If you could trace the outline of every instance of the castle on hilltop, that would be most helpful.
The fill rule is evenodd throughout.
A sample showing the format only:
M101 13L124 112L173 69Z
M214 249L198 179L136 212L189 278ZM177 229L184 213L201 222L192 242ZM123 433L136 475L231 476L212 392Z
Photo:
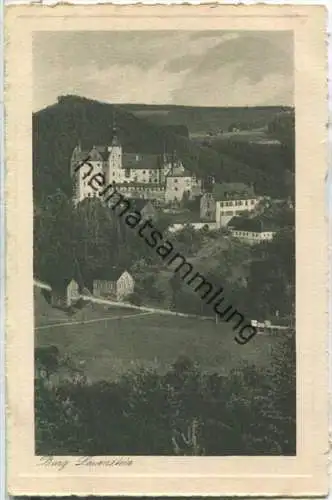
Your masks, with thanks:
M169 155L165 153L161 155L156 154L124 153L116 128L113 126L113 135L110 146L94 146L89 150L82 150L81 145L77 145L72 153L70 165L74 183L74 200L76 204L89 197L95 196L95 191L89 184L80 171L74 175L75 167L82 161L87 159L94 169L95 173L100 172L105 176L106 184L114 184L118 191L131 198L140 198L152 200L159 204L181 201L186 191L190 199L201 194L201 181L194 175L186 170L176 154Z

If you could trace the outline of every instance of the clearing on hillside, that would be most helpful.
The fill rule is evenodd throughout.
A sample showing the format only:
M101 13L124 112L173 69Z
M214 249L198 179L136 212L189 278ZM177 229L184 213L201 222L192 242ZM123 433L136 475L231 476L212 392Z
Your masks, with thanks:
M280 341L275 337L258 336L242 347L234 341L234 333L230 325L222 323L216 325L213 321L151 313L123 308L95 306L82 310L73 317L62 318L57 321L41 322L36 317L35 346L56 345L62 354L68 355L83 368L86 375L91 381L102 380L114 380L129 370L141 367L154 368L161 372L166 371L179 355L185 355L198 363L203 370L227 374L231 369L240 367L244 363L266 366L271 363L271 347Z

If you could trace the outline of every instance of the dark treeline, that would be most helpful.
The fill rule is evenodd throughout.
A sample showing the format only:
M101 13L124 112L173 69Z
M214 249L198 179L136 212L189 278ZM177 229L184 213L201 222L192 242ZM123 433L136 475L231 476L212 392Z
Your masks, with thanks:
M279 140L280 144L262 144L246 141L237 141L236 138L230 139L214 140L211 145L212 149L228 155L237 160L241 161L252 169L253 175L252 181L255 186L256 194L266 194L276 198L291 197L293 200L295 196L295 117L294 112L290 111L278 114L268 123L267 128L268 134L267 138ZM222 179L218 174L217 178L221 181Z
M64 361L54 347L36 349L35 407L36 411L36 454L41 455L271 455L294 455L296 451L296 410L295 353L294 338L286 335L281 345L273 355L273 362L269 368L263 369L245 365L240 370L232 372L226 377L216 373L205 373L188 358L181 356L164 375L148 369L129 372L113 383L104 381L89 383L83 374L68 366L68 358ZM62 380L52 381L66 365L67 371Z
M145 116L150 122L160 125L167 125L182 124L186 126L190 132L195 134L204 132L224 131L234 127L242 129L262 128L270 121L272 117L278 113L289 111L292 108L283 106L229 107L198 107L175 105L124 104L121 104L121 108L128 112L141 116Z

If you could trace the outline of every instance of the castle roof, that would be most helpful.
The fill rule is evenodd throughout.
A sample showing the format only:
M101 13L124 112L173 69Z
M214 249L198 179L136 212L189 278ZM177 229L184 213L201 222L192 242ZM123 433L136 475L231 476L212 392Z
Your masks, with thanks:
M154 154L125 153L124 153L122 157L122 164L123 168L136 169L142 170L144 169L149 170L153 170L161 168L161 161L160 155Z
M107 161L109 154L106 146L94 146L90 149L81 150L77 146L74 150L72 157L72 162L89 161Z
M134 153L122 153L122 168L137 170L157 170L163 167L162 155L156 154ZM71 162L75 163L86 160L87 161L97 161L104 162L108 161L110 153L107 145L95 145L90 149L85 148L83 151L80 146L76 146L73 152ZM113 136L112 146L117 146L114 142L114 138Z
M79 146L76 146L72 154L72 156L71 158L72 162L76 162L86 160L88 159L89 151L84 151L79 148Z
M89 154L89 157L90 161L107 161L109 154L109 153L106 146L93 146L93 147L88 154Z

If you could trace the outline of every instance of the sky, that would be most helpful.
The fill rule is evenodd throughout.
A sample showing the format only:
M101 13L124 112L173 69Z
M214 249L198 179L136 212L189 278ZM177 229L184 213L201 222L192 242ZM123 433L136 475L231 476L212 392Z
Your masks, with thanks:
M33 107L35 111L54 103L59 95L73 94L110 103L134 103L203 106L250 106L293 105L293 41L291 32L269 31L262 32L250 31L155 31L60 32L36 32L33 41Z

